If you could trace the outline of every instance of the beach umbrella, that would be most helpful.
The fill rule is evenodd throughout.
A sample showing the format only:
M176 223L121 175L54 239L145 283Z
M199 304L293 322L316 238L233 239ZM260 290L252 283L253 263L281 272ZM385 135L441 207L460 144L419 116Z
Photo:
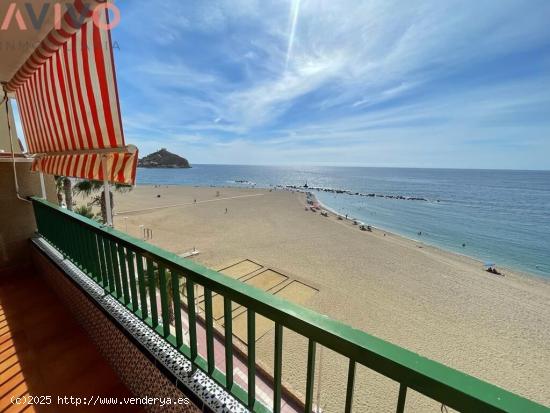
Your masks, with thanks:
M496 264L494 262L488 261L484 263L484 266L487 267L487 268L496 266Z

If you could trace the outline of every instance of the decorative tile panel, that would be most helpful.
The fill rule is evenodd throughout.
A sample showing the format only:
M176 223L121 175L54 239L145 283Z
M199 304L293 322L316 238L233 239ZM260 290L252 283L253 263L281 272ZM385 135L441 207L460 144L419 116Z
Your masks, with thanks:
M153 412L192 412L207 411L229 413L244 413L248 411L232 396L200 370L192 368L192 363L141 320L113 297L105 294L104 290L42 238L34 238L33 242L39 250L58 266L64 274L57 271L51 266L35 263L43 270L42 274L58 295L67 305L98 347L100 351L113 367L121 379L136 397L158 397L175 399L187 396L194 402L186 406L164 405L147 406L147 410ZM36 251L34 257L35 261L48 260Z

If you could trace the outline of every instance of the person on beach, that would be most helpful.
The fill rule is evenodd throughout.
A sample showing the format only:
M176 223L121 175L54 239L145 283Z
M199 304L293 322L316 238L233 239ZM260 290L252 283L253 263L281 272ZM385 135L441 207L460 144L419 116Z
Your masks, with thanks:
M229 213L228 212L228 208L225 208L225 214Z
M497 275L504 275L495 268L497 267L492 267L492 266L487 269L487 272Z

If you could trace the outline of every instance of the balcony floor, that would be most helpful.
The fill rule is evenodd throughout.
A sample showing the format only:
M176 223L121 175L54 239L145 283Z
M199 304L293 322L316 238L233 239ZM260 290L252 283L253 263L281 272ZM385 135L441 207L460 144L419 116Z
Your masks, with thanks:
M0 411L21 412L87 411L92 412L113 411L113 407L105 406L62 406L57 404L57 396L91 397L96 395L102 397L133 397L101 355L86 334L57 297L41 279L29 271L23 271L16 275L7 275L0 273ZM16 406L11 403L12 396L52 396L52 404L48 406ZM141 408L126 406L124 411L133 412L143 411Z

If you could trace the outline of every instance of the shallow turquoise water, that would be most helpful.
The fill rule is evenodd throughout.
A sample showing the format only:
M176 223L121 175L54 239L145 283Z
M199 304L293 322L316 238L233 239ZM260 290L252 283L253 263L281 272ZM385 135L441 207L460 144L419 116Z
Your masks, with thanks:
M258 187L269 187L279 185L291 185L330 188L348 190L353 192L420 197L428 201L414 201L313 191L320 201L331 208L372 225L449 250L484 260L494 261L500 265L550 277L550 171L516 171L336 167L287 167L220 165L194 165L193 169L138 169L138 184L163 184L246 187L252 185L234 182L244 180L254 183Z

